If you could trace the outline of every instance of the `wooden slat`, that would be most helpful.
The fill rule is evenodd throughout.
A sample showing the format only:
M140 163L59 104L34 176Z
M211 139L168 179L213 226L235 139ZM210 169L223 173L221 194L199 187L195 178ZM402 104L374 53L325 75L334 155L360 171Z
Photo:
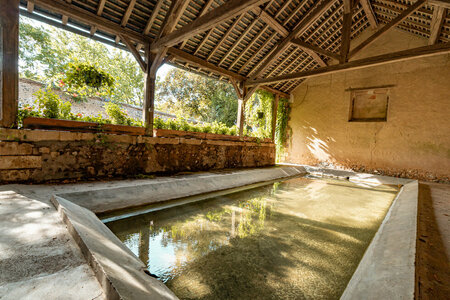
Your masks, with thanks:
M154 42L151 46L151 51L155 51L162 46L172 46L182 41L214 27L219 24L228 20L236 16L244 13L269 0L230 0L219 7L210 11L203 16L197 19L180 29Z
M286 28L284 28L282 24L281 24L276 20L269 14L264 10L261 10L260 15L261 19L267 24L281 35L285 37L286 36L290 33L289 32Z
M215 0L207 0L207 1L200 11L198 17L200 17L204 15L209 9ZM197 53L198 49L200 49L204 42L207 38L207 37L205 37L200 44L197 48L195 52L195 54ZM187 42L189 40L187 39L183 41L180 47L180 49L183 49ZM211 30L209 30L206 35L209 37L209 32L210 34Z
M236 19L227 30L220 40L214 47L208 55L206 59L207 61L211 59L211 58L215 53L222 45L227 39L230 34L231 34L233 30L244 16L244 14L241 15L236 18Z
M446 8L439 6L434 6L433 14L431 23L430 28L430 37L428 43L430 45L437 43L439 39L441 32L442 27L445 19L446 13Z
M389 30L400 23L422 6L422 5L426 3L426 0L419 0L405 10L394 19L390 23L385 25L364 41L358 45L358 46L351 50L349 54L349 58L353 57L357 53L369 45L383 35Z
M247 86L251 86L263 84L270 84L290 80L294 80L341 72L354 70L376 66L407 60L443 54L450 52L450 43L443 43L406 50L352 61L342 64L335 65L308 71L302 72L298 72L272 78L248 80L245 84Z
M289 47L291 41L296 38L309 28L316 20L319 16L323 14L327 10L328 10L335 1L329 0L330 1L325 1L316 6L315 7L293 30L288 36L281 41L273 52L265 59L260 67L256 70L251 79L257 78L259 76L276 60L279 55Z
M360 0L361 5L364 11L366 16L368 19L372 29L377 29L378 25L378 22L375 14L370 3L370 0Z
M67 25L69 17L65 15L63 15L62 18L62 23L63 25Z

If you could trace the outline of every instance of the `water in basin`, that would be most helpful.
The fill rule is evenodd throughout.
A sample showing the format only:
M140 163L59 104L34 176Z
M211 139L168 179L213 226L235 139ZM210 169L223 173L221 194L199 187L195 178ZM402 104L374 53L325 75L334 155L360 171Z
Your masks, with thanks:
M385 216L398 191L397 187L382 185L371 185L331 179L296 178L245 191L231 194L112 222L106 224L148 267L149 271L158 276L180 299L338 299L344 290L370 242Z

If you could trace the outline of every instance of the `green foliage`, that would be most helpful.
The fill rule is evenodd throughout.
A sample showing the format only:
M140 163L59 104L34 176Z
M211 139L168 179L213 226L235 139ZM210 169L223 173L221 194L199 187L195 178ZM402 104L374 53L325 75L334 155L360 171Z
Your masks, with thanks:
M105 104L105 109L107 114L110 118L114 124L124 125L128 125L128 119L127 113L123 110L121 108L118 104L113 103L109 103Z
M94 95L99 96L111 96L113 89L115 80L112 76L101 69L97 65L93 65L88 63L74 63L70 62L65 67L65 72L54 77L58 86L76 101L84 100L86 97Z
M77 101L83 100L89 97L99 97L106 98L114 102L123 102L135 105L142 105L144 81L144 75L133 56L129 53L94 41L88 38L46 25L41 26L36 22L21 16L20 21L19 35L20 41L19 45L20 73L21 77L43 81L53 88L60 88ZM110 90L114 85L114 92L110 94L102 79L102 87L98 91L95 87L82 89L67 87L65 71L69 64L88 64L96 62L95 68L99 70L97 66L101 66L108 73L110 77L115 79L113 86L109 86Z
M277 162L280 162L285 152L286 135L288 120L290 109L287 99L280 99L278 106L277 117L276 129L275 134L276 154L276 158Z
M155 102L157 109L178 115L182 114L188 118L194 118L200 121L207 122L211 122L216 121L231 126L235 124L237 116L237 99L236 94L233 88L230 84L203 76L187 72L183 70L174 68L167 73L164 79L158 78L156 98Z
M253 94L253 95L247 102L245 108L245 119L247 126L247 135L248 135L260 138L267 138L271 137L272 123L272 108L274 100L273 94L263 90L259 90Z
M45 118L62 119L66 119L70 117L71 109L71 103L62 101L59 96L50 90L44 91L40 89L40 90L33 94L37 97L36 102L38 106L38 112L42 113Z

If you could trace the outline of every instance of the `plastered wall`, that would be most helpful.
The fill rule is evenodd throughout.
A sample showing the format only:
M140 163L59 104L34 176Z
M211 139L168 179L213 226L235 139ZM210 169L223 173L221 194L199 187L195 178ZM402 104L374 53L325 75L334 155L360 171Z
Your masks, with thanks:
M412 60L358 70L311 78L302 83L293 93L291 117L289 124L291 131L286 162L315 165L320 164L331 164L337 167L350 168L356 170L412 178L441 181L448 181L450 176L450 55L447 54L426 58ZM350 98L349 88L375 87L375 86L391 85L387 118L387 122L349 122ZM427 45L427 40L396 29L394 29L361 52L354 59L377 55ZM372 33L369 28L355 43L359 42Z

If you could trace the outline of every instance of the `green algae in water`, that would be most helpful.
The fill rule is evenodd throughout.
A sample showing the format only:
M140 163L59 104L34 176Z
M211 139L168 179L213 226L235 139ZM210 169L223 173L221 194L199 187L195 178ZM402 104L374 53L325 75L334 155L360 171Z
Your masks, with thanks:
M235 193L118 221L107 223L108 227L147 265L150 272L158 276L180 299L338 299L344 290L397 193L397 187L382 185L372 186L344 181L297 178L246 191Z

